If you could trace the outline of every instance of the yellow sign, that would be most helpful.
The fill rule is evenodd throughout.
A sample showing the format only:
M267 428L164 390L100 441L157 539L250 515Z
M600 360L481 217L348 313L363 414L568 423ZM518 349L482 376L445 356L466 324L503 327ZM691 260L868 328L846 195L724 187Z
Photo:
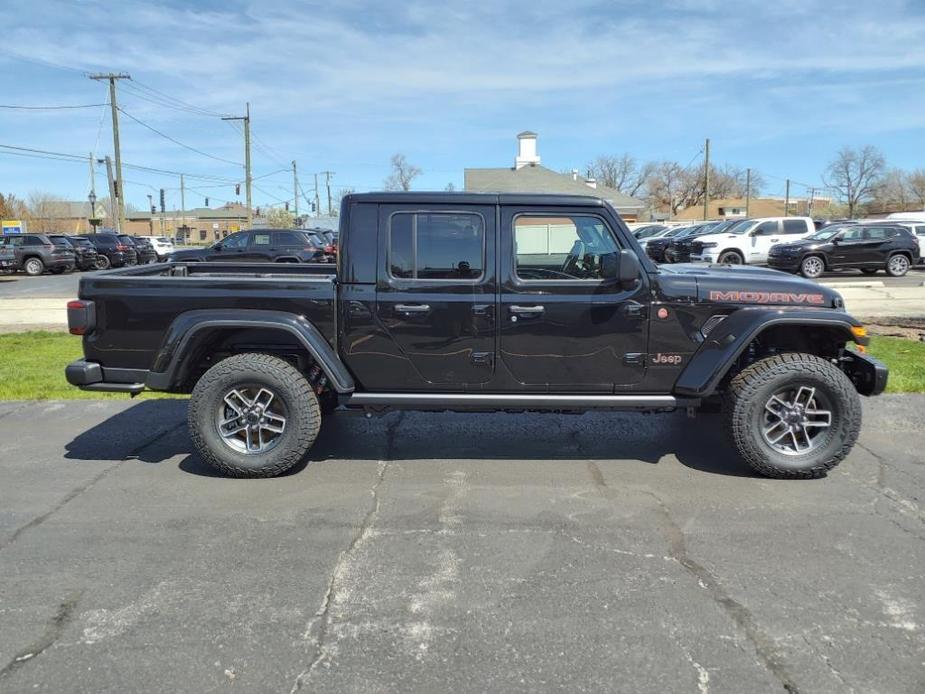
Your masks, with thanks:
M3 220L0 224L2 228L2 234L16 234L23 233L24 229L23 221L19 220Z
M233 224L229 225L229 231L233 233L236 232L240 231L240 225L236 224Z

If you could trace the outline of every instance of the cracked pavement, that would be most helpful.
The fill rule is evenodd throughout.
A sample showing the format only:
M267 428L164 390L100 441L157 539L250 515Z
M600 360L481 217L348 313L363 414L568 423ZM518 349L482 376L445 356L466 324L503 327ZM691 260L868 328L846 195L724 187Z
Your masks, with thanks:
M339 414L327 420L305 466L280 479L248 481L215 477L193 454L185 426L185 401L160 400L0 404L0 692L285 692L582 691L669 692L920 692L925 690L925 449L925 396L886 396L865 401L865 430L852 455L825 480L775 481L755 477L728 452L716 416L604 414L556 415L395 413L374 420Z

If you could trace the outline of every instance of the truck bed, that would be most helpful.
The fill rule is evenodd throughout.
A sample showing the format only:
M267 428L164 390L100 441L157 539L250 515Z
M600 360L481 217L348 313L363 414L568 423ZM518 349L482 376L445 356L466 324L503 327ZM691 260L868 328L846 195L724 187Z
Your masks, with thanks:
M333 342L335 329L335 267L327 264L203 263L164 263L105 271L81 278L78 297L94 302L96 328L84 338L85 359L104 363L108 368L127 369L150 369L161 342L174 320L182 313L195 310L236 309L261 309L290 312L304 317L313 323L329 342Z

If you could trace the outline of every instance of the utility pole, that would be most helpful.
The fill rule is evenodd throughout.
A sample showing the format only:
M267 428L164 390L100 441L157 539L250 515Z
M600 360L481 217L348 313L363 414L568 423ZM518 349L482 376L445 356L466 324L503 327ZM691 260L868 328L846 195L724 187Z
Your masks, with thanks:
M113 176L112 162L111 158L107 155L104 160L106 165L110 199L110 205L111 213L115 218L117 214L116 208L117 202L116 195L115 182Z
M790 187L790 179L786 179L785 196L785 216L789 216Z
M750 201L751 173L751 169L747 167L746 178L746 192L745 211L745 215L747 219L749 216Z
M299 215L299 204L297 168L297 165L295 160L292 161L293 184L294 206L294 214L297 219Z
M708 215L710 192L710 140L708 137L705 141L705 146L704 151L705 155L704 162L704 202L703 219L708 220Z
M245 116L241 117L223 117L222 120L233 121L243 121L244 125L245 163L245 181L246 195L247 217L247 225L249 229L252 225L252 184L251 161L250 122L250 117L249 102L247 102Z
M89 220L96 218L95 209L96 192L95 189L95 165L93 153L89 152L89 159L90 187L88 198L90 201L90 213L88 219L88 225L90 224Z
M808 204L807 212L807 216L812 217L813 213L815 192L815 186L810 189L810 196Z
M183 231L184 243L187 241L186 237L185 210L185 186L183 173L180 176L181 208L181 226ZM177 234L175 229L174 238L176 238Z
M316 172L314 175L315 207L315 212L316 216L320 216L320 204L318 182L318 175Z
M330 183L330 178L336 172L328 171L321 172L325 175L325 181L327 192L328 217L332 217L332 199Z
M122 173L118 116L118 109L116 95L116 81L122 79L131 79L130 75L123 73L113 73L97 73L89 75L90 79L98 81L105 80L109 81L110 100L116 169L117 178L113 187L118 205L118 229L119 233L125 233L124 183Z

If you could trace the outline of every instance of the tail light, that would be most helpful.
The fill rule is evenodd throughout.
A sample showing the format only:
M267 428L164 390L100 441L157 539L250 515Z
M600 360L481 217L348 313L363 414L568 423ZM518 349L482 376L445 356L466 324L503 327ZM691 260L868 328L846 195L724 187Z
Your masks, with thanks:
M69 332L75 335L85 335L91 332L95 326L95 305L93 301L77 300L72 300L67 303L68 324Z
M117 251L124 251L128 250L128 246L125 245L121 243L117 243L115 247Z
M314 253L318 251L319 250L316 246L309 245L304 248L305 251Z
M333 254L335 251L335 246L331 244L329 244L325 246L324 251L327 253Z
M51 243L46 243L48 244L43 244L43 247L48 250L54 250L55 246Z

